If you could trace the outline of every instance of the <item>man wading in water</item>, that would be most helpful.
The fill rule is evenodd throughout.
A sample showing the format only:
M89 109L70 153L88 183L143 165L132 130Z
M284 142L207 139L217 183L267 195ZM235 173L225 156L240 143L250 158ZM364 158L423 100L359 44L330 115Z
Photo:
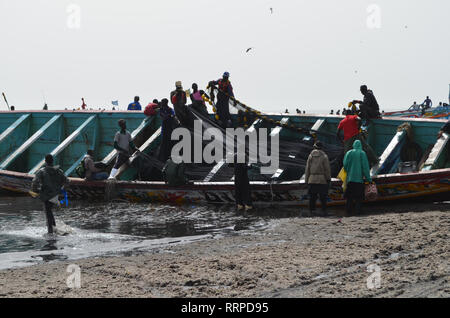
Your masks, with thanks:
M35 196L38 194L38 198L44 203L44 208L46 213L48 232L49 234L53 234L53 230L56 225L54 217L52 212L53 202L58 200L58 196L63 185L69 182L68 178L64 175L63 171L56 167L53 166L53 156L49 154L45 158L45 165L36 174L32 182L32 195Z

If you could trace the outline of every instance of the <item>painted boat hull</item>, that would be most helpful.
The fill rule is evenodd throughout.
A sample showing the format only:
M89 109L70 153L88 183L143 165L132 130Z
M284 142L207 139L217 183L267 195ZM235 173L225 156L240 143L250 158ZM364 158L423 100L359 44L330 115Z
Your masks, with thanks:
M395 117L414 118L418 118L441 119L450 119L450 106L440 106L442 107L431 108L433 109L428 109L423 115L421 111L413 111L409 110L401 111L387 112L383 113L383 117Z
M165 203L174 204L234 204L234 182L199 182L179 187L170 187L162 182L120 181L115 181L114 186L114 197L133 202ZM423 197L438 194L450 194L450 168L416 173L379 175L373 179L377 186L379 194L377 201L381 202L418 197ZM307 185L302 181L289 181L276 183L260 182L251 182L252 192L252 198L255 206L265 206L269 205L282 206L308 206L308 196ZM109 185L108 181L86 181L76 178L70 178L70 184L66 189L70 200L104 200ZM0 187L17 192L28 193L33 176L29 174L0 170ZM329 205L341 205L345 203L343 196L342 183L339 179L333 179L329 193Z

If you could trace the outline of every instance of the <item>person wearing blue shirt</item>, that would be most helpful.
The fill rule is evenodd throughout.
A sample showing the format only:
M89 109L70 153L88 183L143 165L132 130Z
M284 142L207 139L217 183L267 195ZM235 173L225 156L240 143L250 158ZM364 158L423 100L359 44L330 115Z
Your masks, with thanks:
M429 97L428 95L422 105L426 106L423 108L427 109L432 107L432 102L430 98Z
M139 112L142 108L139 102L139 96L137 96L134 98L134 102L129 104L128 106L128 110L139 110Z

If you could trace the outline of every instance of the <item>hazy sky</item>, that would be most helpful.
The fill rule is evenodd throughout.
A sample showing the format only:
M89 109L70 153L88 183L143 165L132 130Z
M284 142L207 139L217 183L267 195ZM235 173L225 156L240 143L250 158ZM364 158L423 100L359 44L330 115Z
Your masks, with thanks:
M43 107L43 92L51 110L79 106L83 96L89 106L111 107L111 100L118 100L123 108L138 94L144 106L153 99L167 97L177 80L181 80L186 89L195 81L203 89L209 80L218 79L224 71L230 72L236 97L250 106L265 111L278 112L288 108L293 112L296 108L305 109L312 113L326 113L332 108L343 108L351 99L360 99L359 85L366 84L374 91L382 110L404 109L416 101L421 103L429 94L435 104L448 101L450 78L450 0L340 0L289 1L285 0L167 0L163 1L147 0L0 0L0 90L6 93L10 103L19 109ZM0 109L7 109L1 99ZM248 53L244 53L249 46L254 48Z

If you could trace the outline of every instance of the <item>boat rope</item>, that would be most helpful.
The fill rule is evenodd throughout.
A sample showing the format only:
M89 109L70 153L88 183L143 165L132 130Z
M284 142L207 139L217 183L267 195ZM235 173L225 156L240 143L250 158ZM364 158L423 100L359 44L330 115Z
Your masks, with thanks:
M269 117L265 114L253 108L238 100L234 97L230 95L226 92L214 86L211 87L210 83L206 89L211 89L211 91L217 90L217 91L222 93L226 96L233 101L232 106L239 110L240 110L248 114L252 114L254 117L280 127L298 131L305 134L316 138L314 134L308 129L301 127L297 127L293 124L282 123L273 119ZM204 95L202 95L203 100L209 103L213 107L213 111L215 114L216 121L220 119L217 113L217 108L215 104L212 99ZM243 108L241 110L238 105ZM209 95L214 96L214 93Z
M305 134L305 135L313 137L315 142L317 139L317 134L330 136L332 137L336 137L336 135L332 133L320 131L315 130L302 127L298 127L293 124L282 123L267 116L268 115L257 110L236 99L236 98L230 95L226 92L220 89L209 83L206 89L210 89L212 92L215 90L222 93L234 102L230 104L240 111L244 112L243 122L247 122L249 115L269 123L273 125L288 129ZM219 120L219 116L217 113L217 109L216 105L212 99L207 96L202 95L203 100L208 103L212 106L216 121ZM244 124L244 128L248 128L248 124ZM214 94L212 93L209 95L214 96ZM242 109L238 108L239 105Z

